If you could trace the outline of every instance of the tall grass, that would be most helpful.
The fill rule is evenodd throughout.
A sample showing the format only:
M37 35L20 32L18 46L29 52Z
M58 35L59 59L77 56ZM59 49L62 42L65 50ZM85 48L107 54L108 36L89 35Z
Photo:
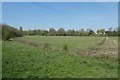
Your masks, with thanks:
M63 50L67 51L68 49L68 44L64 44L63 46Z
M41 48L39 49L30 45L14 41L15 42L10 41L12 42L5 41L6 42L3 42L2 52L3 50L2 59L2 67L3 65L2 72L2 77L5 78L14 78L12 77L21 78L56 78L54 77L61 78L69 77L82 78L102 78L100 77L109 78L117 78L118 76L118 67L117 62L104 59L98 59L86 57L76 56L71 54L65 54L65 52L58 52L50 50L42 49ZM45 54L48 53L47 55Z
M50 44L48 43L44 43L44 49L46 49L50 48Z
M104 37L100 42L99 41L97 45L102 46L104 43L106 39L106 37Z

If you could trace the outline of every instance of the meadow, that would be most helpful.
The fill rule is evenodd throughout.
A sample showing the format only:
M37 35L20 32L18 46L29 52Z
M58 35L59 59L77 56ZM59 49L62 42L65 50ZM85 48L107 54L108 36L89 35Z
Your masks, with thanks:
M108 38L102 37L96 37L90 36L90 37L64 36L25 36L23 37L14 39L10 41L3 41L2 44L2 60L3 66L2 64L3 69L2 73L3 78L51 78L99 78L117 78L118 76L118 70L117 51L118 51L117 47L118 42L116 37L106 37ZM67 49L64 48L65 44L66 46Z
M66 44L68 45L70 49L77 48L86 48L94 45L94 43L96 43L99 39L100 41L100 37L86 37L82 36L84 37L74 36L26 36L23 38L18 38L15 40L21 41L25 41L29 43L29 42L32 43L37 44L41 46L44 46L44 43L47 43L51 46L49 47L56 48L58 49L59 47L61 49L65 43Z

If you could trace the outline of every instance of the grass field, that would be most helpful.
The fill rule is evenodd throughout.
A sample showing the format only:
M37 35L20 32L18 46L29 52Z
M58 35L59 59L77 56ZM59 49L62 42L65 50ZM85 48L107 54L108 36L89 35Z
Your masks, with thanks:
M77 55L73 55L76 53L84 53L80 51L83 50L85 50L84 54L85 54L90 50L92 49L97 51L99 52L95 54L97 54L104 51L102 48L105 48L105 52L106 54L111 48L113 51L114 52L116 50L117 38L112 38L112 37L105 40L102 46L97 45L98 42L102 41L103 37L66 37L40 36L24 36L26 37L16 39L12 41L3 41L3 49L2 47L3 55L2 53L3 61L3 66L2 64L3 70L3 78L21 78L19 77L26 78L56 78L54 77L61 78L105 78L118 77L118 64L116 60L112 59L102 58L98 58L87 56ZM61 50L66 43L68 46L68 51ZM47 43L49 44L49 48L44 48L45 43ZM115 44L114 42L108 45L108 43L112 41L113 40L115 40ZM106 47L106 45L110 46L111 47ZM102 50L97 50L96 48L100 49ZM76 50L77 48L77 52L75 50L74 52L74 48ZM114 44L114 46L111 45Z
M95 43L101 38L97 37L81 37L77 36L79 37L73 36L60 36L62 37L56 36L48 36L50 37L46 36L28 36L30 37L27 36L23 38L19 38L16 40L19 40L20 42L20 40L28 42L33 42L31 43L37 44L41 46L44 46L44 43L48 43L52 48L62 48L64 44L67 44L70 49L77 48L86 48L94 45L94 43Z

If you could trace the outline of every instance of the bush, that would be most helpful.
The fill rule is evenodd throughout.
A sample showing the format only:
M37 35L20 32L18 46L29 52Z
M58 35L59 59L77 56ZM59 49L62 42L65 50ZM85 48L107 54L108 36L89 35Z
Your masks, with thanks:
M2 39L5 41L10 39L11 37L11 33L8 31L7 31L2 35Z
M46 49L50 48L49 45L49 43L44 43L44 49Z
M2 39L5 40L9 40L10 38L21 37L22 37L22 33L17 29L8 25L4 24L3 23L1 27L0 25L0 30L2 27Z
M64 43L63 48L66 52L68 50L68 46L69 45L65 44Z

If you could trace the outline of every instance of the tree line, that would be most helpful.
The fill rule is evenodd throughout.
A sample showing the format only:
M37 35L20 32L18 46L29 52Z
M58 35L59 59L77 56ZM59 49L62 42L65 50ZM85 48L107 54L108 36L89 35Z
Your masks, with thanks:
M106 31L105 29L98 29L96 33L94 30L90 29L88 29L84 30L83 28L79 30L70 29L66 30L64 28L60 28L57 30L53 29L55 28L51 28L48 30L37 29L31 30L23 30L23 28L21 27L18 29L15 28L11 26L6 24L2 24L1 26L0 24L0 31L2 34L2 40L9 40L10 38L21 37L24 35L28 35L31 36L35 35L44 36L119 36L120 34L120 29L117 29L117 28L113 30L111 27Z
M64 28L60 28L57 30L53 29L55 28L50 28L49 30L45 30L37 29L31 30L23 31L24 35L31 35L29 36L33 35L48 36L106 36L104 35L109 36L117 36L118 34L118 29L114 29L114 30L110 27L108 31L104 30L106 29L100 29L96 31L98 32L93 31L95 30L90 29L84 30L85 29L76 30L72 29L64 30Z
M70 29L66 31L66 30L63 29L65 28L60 28L57 30L53 29L55 28L50 28L49 30L45 30L37 29L33 30L23 31L25 35L35 35L48 36L84 36L95 35L95 32L91 29L87 29L87 31L84 31L84 29L78 30Z

